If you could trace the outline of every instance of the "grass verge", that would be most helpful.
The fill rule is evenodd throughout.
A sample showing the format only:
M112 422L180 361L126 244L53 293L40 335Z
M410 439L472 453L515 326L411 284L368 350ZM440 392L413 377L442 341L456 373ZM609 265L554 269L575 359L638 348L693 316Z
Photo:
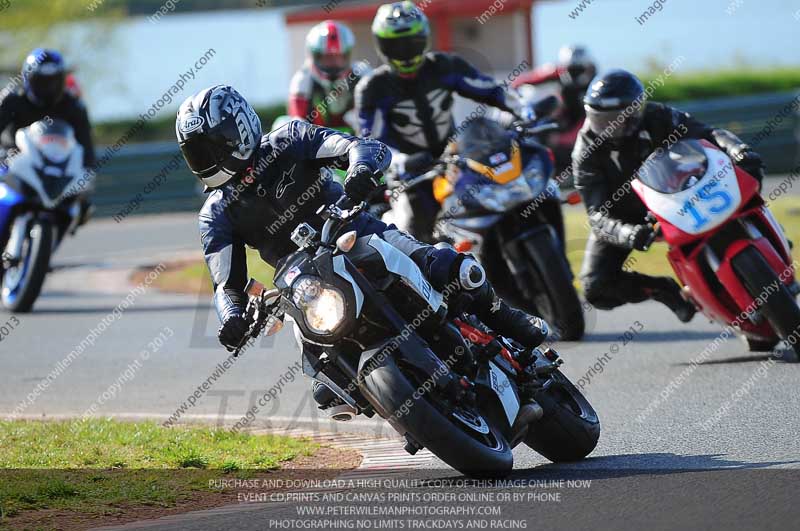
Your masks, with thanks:
M761 69L751 68L693 72L685 74L677 74L672 76L656 89L652 97L653 101L665 101L669 102L753 95L758 94L796 90L800 83L800 68L792 67ZM646 75L642 81L649 82Z
M87 519L133 517L143 508L158 511L159 516L166 509L193 510L237 501L223 495L213 482L221 478L241 478L276 477L299 461L308 461L307 468L323 466L310 464L320 451L325 454L325 466L338 461L339 469L353 467L352 455L330 455L340 451L322 447L308 440L274 435L255 435L205 427L183 426L166 428L154 423L141 422L131 423L99 419L60 422L16 421L0 421L0 528L52 528L45 522L54 521L62 529L62 522L82 518L81 528Z

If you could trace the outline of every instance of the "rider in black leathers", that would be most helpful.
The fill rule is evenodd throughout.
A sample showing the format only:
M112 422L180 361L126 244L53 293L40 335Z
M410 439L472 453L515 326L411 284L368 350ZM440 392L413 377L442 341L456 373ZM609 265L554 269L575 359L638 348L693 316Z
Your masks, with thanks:
M581 132L572 155L576 189L580 191L589 216L591 231L580 276L587 301L599 309L609 309L625 304L654 299L666 305L684 322L690 321L696 310L692 304L682 298L679 285L671 278L650 276L624 270L623 265L633 249L647 250L655 237L653 224L648 221L646 207L631 188L630 181L647 157L659 147L666 148L677 139L705 139L720 147L739 165L760 180L763 176L763 164L760 157L735 135L727 130L709 127L688 114L659 103L645 102L647 94L641 82L634 75L622 70L614 70L594 80L584 100L587 113L586 123Z
M23 87L15 91L10 85L0 93L0 164L6 165L6 156L10 156L16 148L15 136L17 131L39 121L63 120L73 128L76 140L83 148L83 164L86 169L95 168L96 158L88 113L82 101L66 91L66 71L63 59L59 53L53 50L35 49L27 57L23 65L21 75ZM90 216L92 206L88 197L92 187L90 183L78 197L78 203L80 207L79 225L84 224Z
M65 83L66 71L60 54L52 50L37 49L30 53L23 64L22 73L23 87L18 90L5 90L6 94L0 100L0 145L7 150L15 148L15 135L17 130L28 126L37 121L49 119L62 119L73 128L76 139L84 149L84 166L91 169L95 164L95 153L91 135L91 128L86 108L80 100L65 91Z
M247 280L245 245L257 249L264 261L273 265L296 249L290 238L291 231L302 221L320 229L323 221L316 211L323 205L334 203L342 195L342 187L331 178L329 167L348 168L344 191L353 201L362 201L378 186L377 176L389 166L392 154L382 142L361 139L333 130L295 120L262 137L259 119L252 107L231 87L219 85L207 89L186 100L179 109L176 124L176 134L188 166L211 192L199 215L200 232L206 260L214 284L214 301L222 325L218 334L221 343L230 350L240 344L248 329L243 315L247 300L244 290ZM436 289L441 289L455 281L459 284L455 291L468 297L467 308L490 327L517 340L528 348L538 346L548 334L548 327L542 320L510 307L496 296L480 265L472 258L449 249L439 249L426 245L365 213L352 223L359 235L377 234L414 260Z

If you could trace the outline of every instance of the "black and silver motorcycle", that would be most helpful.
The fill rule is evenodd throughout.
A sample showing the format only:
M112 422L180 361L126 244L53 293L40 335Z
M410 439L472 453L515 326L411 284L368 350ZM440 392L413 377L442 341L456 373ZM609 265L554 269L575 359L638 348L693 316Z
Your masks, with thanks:
M75 138L73 129L64 121L45 119L17 131L15 140L18 150L7 153L0 165L0 238L2 253L0 260L0 301L5 308L14 312L27 312L31 310L40 292L50 265L51 256L67 233L74 233L82 215L77 195L86 187L87 175L83 165L83 149Z
M275 289L268 290L251 280L247 314L251 327L242 349L263 331L270 335L281 328L284 316L290 316L303 340L303 372L328 386L342 403L335 408L340 419L362 414L371 417L376 414L387 420L407 441L406 450L412 454L425 447L458 471L471 476L496 477L507 475L513 467L512 447L523 442L553 462L581 460L595 448L601 428L595 411L573 384L559 370L562 361L551 347L526 350L510 339L496 335L471 315L457 312L459 295L435 291L412 260L376 235L358 238L354 231L347 231L348 222L366 208L366 202L353 207L345 197L335 204L319 210L325 222L319 233L304 222L293 231L292 239L300 249L280 262L274 276Z

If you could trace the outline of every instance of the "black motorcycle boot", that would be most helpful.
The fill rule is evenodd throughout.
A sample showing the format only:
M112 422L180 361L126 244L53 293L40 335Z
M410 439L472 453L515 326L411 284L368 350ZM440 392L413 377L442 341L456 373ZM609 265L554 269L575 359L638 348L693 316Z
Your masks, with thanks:
M685 323L691 321L697 310L693 303L683 298L680 286L671 278L658 279L663 282L662 286L651 290L651 298L667 306L677 317L680 321Z
M531 349L540 345L549 336L549 327L545 321L516 308L510 306L497 295L493 287L486 277L482 267L472 257L465 257L459 265L459 279L463 290L470 295L472 301L469 306L468 310L475 315L485 324L493 330L518 342L526 348Z

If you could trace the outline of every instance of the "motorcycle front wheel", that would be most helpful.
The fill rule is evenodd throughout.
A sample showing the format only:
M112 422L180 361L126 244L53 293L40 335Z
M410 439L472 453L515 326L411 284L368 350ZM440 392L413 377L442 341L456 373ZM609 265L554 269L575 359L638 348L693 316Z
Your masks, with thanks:
M552 384L537 394L535 398L544 411L542 418L531 425L523 442L544 457L554 462L569 462L581 460L591 453L597 445L600 433L600 424L597 414L586 398L559 370L552 374Z
M569 265L551 231L540 231L522 243L530 260L529 272L538 288L534 301L536 311L550 324L556 328L562 341L578 341L583 337L585 330L585 320L582 306L573 282Z
M402 371L393 358L387 356L378 367L364 375L361 383L365 396L370 397L376 410L398 430L407 433L415 440L453 468L467 476L481 478L498 478L507 476L513 468L513 457L511 448L503 435L477 412L466 409L456 408L448 412L436 402L436 398L429 393L420 394L412 379Z
M0 288L0 298L4 307L8 310L15 313L25 313L30 312L41 291L45 277L48 271L53 244L53 228L50 222L45 220L33 220L23 247L22 257L19 262L5 271Z
M765 259L754 247L748 247L733 258L731 262L732 267L750 295L755 299L763 298L766 294L766 300L759 308L762 313L780 339L787 340L792 336L796 339L792 345L796 356L800 359L800 309L796 299L787 287L779 281L778 276ZM778 286L777 290L770 289L771 286Z

